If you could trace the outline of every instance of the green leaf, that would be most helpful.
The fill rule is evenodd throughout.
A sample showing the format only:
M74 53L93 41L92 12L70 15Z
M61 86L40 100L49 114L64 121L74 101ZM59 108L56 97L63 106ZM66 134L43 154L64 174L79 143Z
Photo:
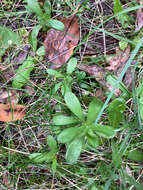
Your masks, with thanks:
M47 153L34 153L29 155L29 157L33 162L40 163L45 162L49 163L50 162L54 159L55 155L55 153L53 152L47 152L49 153L45 152Z
M128 24L129 20L129 16L125 13L122 14L118 16L117 17L117 18L121 23L123 26L123 27L127 27L128 25L127 26L126 21ZM118 14L119 12L123 11L123 8L121 3L120 0L114 0L114 4L113 8L114 14Z
M41 9L39 4L37 0L27 0L27 4L28 4L26 7L28 10L29 11L38 15L38 16L42 16L43 14L42 9Z
M43 46L41 46L36 52L37 55L40 56L44 56L45 54L45 47Z
M121 121L122 123L123 118L123 114L126 108L125 101L124 99L118 98L114 100L109 104L108 109L108 116L111 126L115 127L113 128L118 128L118 127L120 123Z
M71 58L68 63L67 66L67 74L73 74L71 73L75 70L77 63L77 59L75 58Z
M128 158L137 162L142 161L143 161L143 151L141 150L135 149L137 150L134 150L130 152L129 153Z
M53 28L57 30L62 30L60 31L64 30L64 24L62 22L55 19L49 19L48 22L48 26Z
M47 143L51 150L56 152L57 150L57 143L55 139L54 140L53 136L49 135L46 140L47 140Z
M47 15L48 14L50 17L51 13L51 4L49 0L45 0L44 3L44 9Z
M60 87L61 87L63 83L61 82L57 83L56 83L52 91L52 94L56 94L56 93Z
M58 136L57 138L59 142L64 143L70 142L71 140L77 136L78 136L78 135L81 130L81 128L77 127L73 127L65 129L64 129Z
M103 105L103 102L102 101L97 99L98 98L94 98L90 104L89 105L87 117L87 124L92 124L96 119Z
M29 56L26 61L25 60L21 66L20 66L16 72L16 74L13 79L12 83L12 87L15 88L20 88L26 84L30 78L30 72L33 70L34 66L35 59L34 58Z
M108 75L107 78L107 83L108 83L112 86L114 87L118 80L118 78L116 76L112 75ZM127 88L124 84L125 83L121 82L118 84L120 85L115 87L118 88L122 90L127 96L130 96L130 93Z
M82 148L82 139L80 138L78 138L76 139L69 144L66 152L66 161L71 164L72 164L76 163L80 155Z
M90 186L89 190L99 190L94 184ZM101 190L101 189L100 188L100 190Z
M115 133L114 129L110 126L103 125L97 124L97 125L92 127L92 130L96 132L96 134L102 137L109 139L114 137L116 133Z
M58 164L56 158L54 158L52 162L52 164L51 168L54 174L56 172L57 166Z
M73 123L77 123L78 121L78 120L71 116L57 115L59 116L54 116L53 121L55 125L68 125Z
M59 78L64 78L64 76L59 72L53 69L47 69L47 73L50 75L54 75L52 76Z
M67 92L64 97L66 103L68 107L80 120L84 121L84 115L82 110L81 107L80 103L76 96L71 92Z
M5 50L13 44L19 44L17 43L21 40L20 39L19 35L15 32L13 32L10 28L2 26L0 26L0 58L5 52Z
M29 155L29 159L35 159L36 157L41 155L43 153L33 153Z
M29 42L32 47L34 52L36 51L37 47L37 38L39 31L42 27L41 25L37 25L37 26L33 28L32 32L30 34L28 40L29 38Z
M143 121L143 96L140 96L139 101L139 109L141 118Z
M127 48L128 44L128 43L124 41L120 41L119 44L119 48L123 51Z
M98 146L99 146L99 139L97 135L93 136L87 135L87 138L88 144L95 148Z
M122 163L122 151L121 153L117 145L112 141L112 162L115 168L116 167L121 167Z

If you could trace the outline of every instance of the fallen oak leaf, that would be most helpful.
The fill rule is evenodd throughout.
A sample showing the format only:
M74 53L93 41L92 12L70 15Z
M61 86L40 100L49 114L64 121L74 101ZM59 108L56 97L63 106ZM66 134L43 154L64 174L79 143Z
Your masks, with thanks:
M64 25L65 26L64 31L58 31L54 29L50 29L50 30L48 33L44 42L45 50L47 56L49 61L50 62L52 63L51 68L55 69L59 68L65 63L66 63L72 54L74 49L78 43L79 37L79 29L78 24L77 17L75 14L68 18L59 19Z
M106 80L107 78L107 74L109 74L100 67L96 65L89 65L86 64L82 65L77 65L77 66L79 69L84 71L91 76L94 76L97 82L102 85L103 89L102 91L96 94L98 98L102 93L102 97L100 98L105 99L105 96L104 98L103 94L106 88L107 89L109 90L107 91L112 91L113 87L113 86L109 84ZM119 89L115 89L114 93L117 97L118 96L121 94L121 90Z
M18 105L17 103L17 105L13 104L12 105L8 104L0 104L0 121L4 122L8 122L22 119L25 115L26 114L25 109L26 111L26 107L22 105Z

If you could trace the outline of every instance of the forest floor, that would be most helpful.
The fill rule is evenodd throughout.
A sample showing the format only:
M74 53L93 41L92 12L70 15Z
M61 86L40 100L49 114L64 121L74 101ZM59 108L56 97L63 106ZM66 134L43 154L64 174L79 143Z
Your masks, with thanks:
M0 190L18 190L22 189L59 190L143 190L143 184L143 96L143 60L143 1L129 0L87 0L83 1L75 0L7 0L0 0L0 7Z

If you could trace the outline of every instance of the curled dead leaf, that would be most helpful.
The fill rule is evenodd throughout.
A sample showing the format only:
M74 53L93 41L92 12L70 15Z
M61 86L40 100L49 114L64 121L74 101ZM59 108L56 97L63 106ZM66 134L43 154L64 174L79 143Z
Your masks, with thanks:
M0 121L4 122L8 122L22 119L25 115L26 114L25 109L26 111L26 107L22 105L17 105L11 104L13 105L7 104L0 104Z
M72 54L74 49L78 43L79 37L79 29L77 17L75 14L68 18L59 19L64 25L65 26L64 31L58 31L54 29L50 29L50 30L48 33L44 42L45 50L47 56L50 63L51 62L53 64L50 66L54 69L60 68L64 63L66 63Z

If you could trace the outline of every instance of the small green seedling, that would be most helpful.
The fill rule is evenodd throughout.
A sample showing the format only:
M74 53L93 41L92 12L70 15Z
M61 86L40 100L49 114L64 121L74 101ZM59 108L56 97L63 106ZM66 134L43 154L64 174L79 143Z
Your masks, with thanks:
M33 153L29 155L29 158L32 162L37 163L45 163L43 162L50 164L51 164L51 168L54 173L56 172L57 164L56 155L58 151L58 148L57 143L54 138L53 136L49 135L47 138L47 145L49 146L50 150L49 152L37 153Z
M12 87L15 88L20 88L26 84L27 84L30 78L30 74L31 72L34 68L34 64L36 61L33 57L29 56L23 63L21 66L20 65L17 71L16 69L16 73L13 79L12 83Z
M66 73L62 74L61 73L60 71L57 71L53 69L47 69L47 73L52 76L53 76L57 78L62 80L61 81L57 83L54 87L53 92L53 94L57 94L56 93L59 88L61 88L61 91L62 95L65 95L66 92L71 92L73 79L71 76L75 69L77 64L77 59L75 58L71 58L67 64L67 66Z

